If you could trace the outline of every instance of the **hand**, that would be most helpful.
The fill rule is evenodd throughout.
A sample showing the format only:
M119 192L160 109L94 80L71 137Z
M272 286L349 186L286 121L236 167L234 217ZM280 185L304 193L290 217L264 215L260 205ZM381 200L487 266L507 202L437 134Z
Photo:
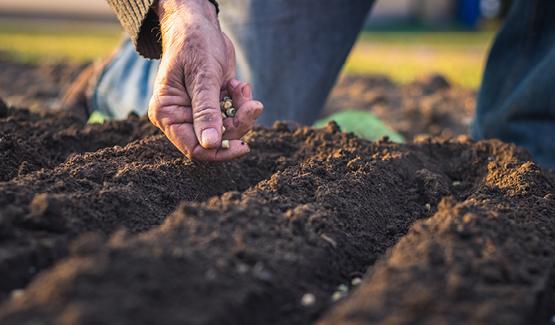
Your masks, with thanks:
M253 100L251 86L235 79L235 55L233 45L229 39L220 29L214 6L208 0L160 0L157 9L161 24L163 54L155 83L153 96L150 103L148 115L153 124L160 128L174 145L189 158L199 160L229 160L242 156L250 151L249 146L239 139L250 130L264 109L262 103ZM222 119L220 108L220 100L225 96L230 96L237 110L237 115L233 118ZM222 139L229 139L230 145L229 149L220 148ZM225 134L221 126L225 126Z

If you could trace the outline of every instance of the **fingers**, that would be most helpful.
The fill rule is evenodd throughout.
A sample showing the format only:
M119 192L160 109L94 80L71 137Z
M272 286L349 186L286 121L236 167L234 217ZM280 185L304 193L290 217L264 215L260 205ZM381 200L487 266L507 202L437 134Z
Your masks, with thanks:
M227 83L227 88L228 92L233 100L233 103L236 108L240 108L242 106L247 102L253 99L252 96L252 90L250 84L233 79Z
M229 139L239 139L251 130L255 124L257 118L262 114L263 110L263 104L260 102L251 100L243 104L238 110L235 117L233 118L224 119L224 125L226 128L224 138Z
M251 130L255 123L257 118L262 114L263 108L262 103L252 100L252 90L249 84L233 79L227 83L227 91L232 97L234 106L237 108L237 113L234 118L224 119L224 125L226 129L224 137L226 139L239 139Z
M154 85L153 94L149 103L148 116L151 122L163 131L169 125L186 121L191 121L192 119L190 110L186 111L180 109L185 106L191 106L190 99L182 82L183 78L182 69L176 67L174 60L165 56L161 61ZM182 114L188 114L186 117Z
M210 161L222 161L231 160L242 156L250 152L250 149L248 145L242 141L238 140L233 140L229 141L229 148L225 149L221 148L221 144L215 149L205 149L199 144L195 136L195 132L192 124L184 123L186 124L177 124L170 126L167 130L166 135L175 146L184 154L189 158L193 160Z
M194 160L202 160L225 161L235 159L247 154L250 152L250 147L244 142L240 140L230 140L230 145L228 149L219 148L219 149L208 150L203 148L199 146L193 151L192 155Z
M220 146L222 138L222 118L220 108L220 84L215 74L197 71L192 88L192 106L193 120L195 135L202 147L206 149L215 149Z
M153 124L165 132L168 127L175 124L188 123L193 123L192 109L189 107L185 107L177 105L171 105L169 106L160 106L156 108L149 109L148 114L149 118Z

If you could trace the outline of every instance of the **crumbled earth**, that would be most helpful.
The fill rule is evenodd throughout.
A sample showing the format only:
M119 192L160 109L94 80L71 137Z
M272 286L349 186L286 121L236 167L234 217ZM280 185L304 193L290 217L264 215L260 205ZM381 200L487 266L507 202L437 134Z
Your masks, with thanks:
M322 116L327 116L335 112L345 109L357 109L370 111L392 128L402 134L406 139L411 140L420 135L429 135L446 139L460 135L467 134L476 103L476 91L453 85L441 75L432 74L421 78L411 83L398 85L385 76L364 76L348 75L341 78L331 94Z
M431 74L408 84L401 85L395 84L388 76L346 75L341 77L334 88L326 105L322 112L322 118L343 109L357 109L370 111L392 128L400 133L409 141L422 134L440 137L444 139L468 133L468 128L474 112L476 92L451 83L441 75ZM86 64L72 64L62 63L33 65L2 60L0 52L0 96L12 106L25 107L37 112L59 108L58 98L84 68Z
M0 98L2 98L12 106L29 108L34 111L41 111L49 107L57 107L57 100L60 95L88 64L81 64L56 63L46 64L36 64L18 63L5 59L0 51Z
M324 129L291 128L280 122L271 129L258 128L248 136L252 154L228 163L195 163L185 158L144 119L133 117L123 121L85 127L56 114L39 115L10 108L0 122L3 145L20 147L30 155L34 149L42 157L33 170L20 167L28 163L15 155L3 156L2 174L6 177L0 184L0 324L87 324L108 323L137 324L274 324L465 323L518 323L545 322L554 314L555 208L554 179L532 161L523 149L497 141L474 142L463 136L448 140L422 137L415 143L397 144L384 140L372 143L342 132L333 123ZM68 147L54 140L74 126ZM85 138L102 148L75 145ZM312 294L315 301L302 304L305 294ZM358 288L350 283L362 277ZM28 122L28 127L9 126ZM50 131L38 134L36 128ZM102 133L106 138L90 136Z
M145 118L135 117L98 125L85 125L76 117L47 111L40 113L14 108L13 96L0 106L0 324L394 324L417 323L458 324L547 324L555 313L555 174L536 165L523 148L493 140L475 142L460 134L465 133L462 107L473 107L473 95L436 76L399 87L382 78L342 80L335 92L352 82L353 101L374 89L386 88L390 97L364 107L379 115L380 107L395 107L387 121L416 141L401 145L384 140L372 143L342 132L333 122L321 131L276 123L272 129L257 128L246 137L253 151L242 159L224 163L199 163L184 158ZM430 115L422 114L423 101L430 101ZM418 119L415 129L404 128L415 115ZM34 97L39 106L47 100Z

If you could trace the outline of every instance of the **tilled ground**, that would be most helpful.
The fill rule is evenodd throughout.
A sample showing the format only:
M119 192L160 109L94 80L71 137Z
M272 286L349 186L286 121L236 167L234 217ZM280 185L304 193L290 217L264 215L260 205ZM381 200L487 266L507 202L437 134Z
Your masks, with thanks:
M411 83L402 85L396 84L386 76L349 75L341 77L332 92L321 117L346 109L356 109L370 111L392 128L402 134L409 141L422 134L431 135L445 139L451 137L468 133L468 129L475 106L475 91L454 85L440 75L433 74L421 78ZM56 64L40 64L36 65L19 63L3 60L0 54L0 96L12 106L25 107L38 112L55 109L59 106L58 99L86 65L60 63Z
M372 143L341 132L333 123L323 130L293 129L279 123L271 129L257 129L247 138L253 149L249 156L229 163L195 163L184 158L144 119L132 117L125 121L85 126L67 116L38 114L0 107L0 176L0 324L260 324L484 323L522 324L547 322L555 312L555 203L553 178L531 161L522 149L497 141L473 142L463 136L449 140L420 137L417 142L401 145L384 140Z

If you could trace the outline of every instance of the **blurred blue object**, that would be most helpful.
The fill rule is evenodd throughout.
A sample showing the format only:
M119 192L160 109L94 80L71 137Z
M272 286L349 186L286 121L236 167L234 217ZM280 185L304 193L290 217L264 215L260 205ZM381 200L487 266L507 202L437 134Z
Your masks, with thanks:
M459 17L460 21L464 26L472 28L476 27L479 20L481 16L480 4L481 0L459 0Z

